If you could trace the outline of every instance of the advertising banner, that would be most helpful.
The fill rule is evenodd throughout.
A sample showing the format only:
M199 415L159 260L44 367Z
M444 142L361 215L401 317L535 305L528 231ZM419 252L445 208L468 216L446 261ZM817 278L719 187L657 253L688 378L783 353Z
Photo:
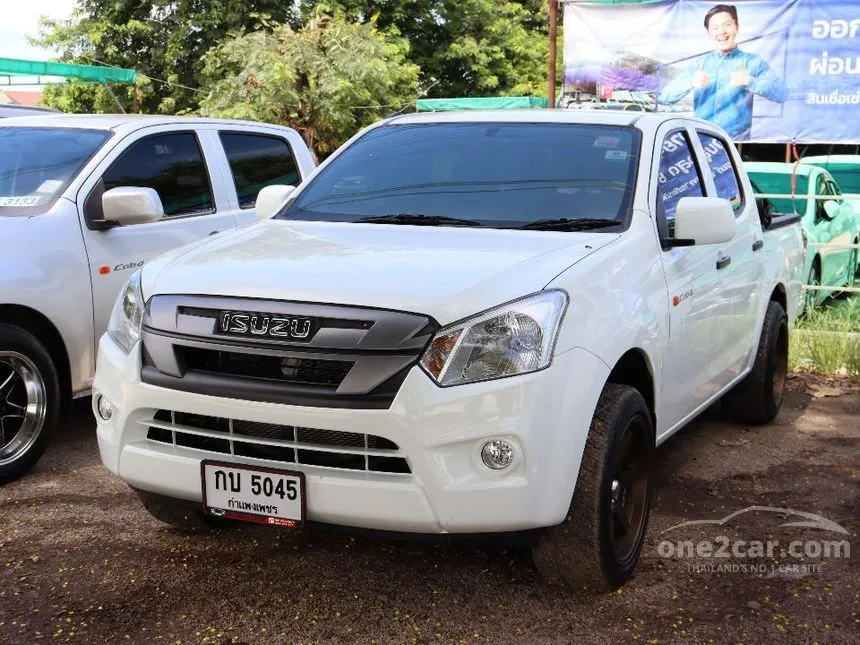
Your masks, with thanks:
M564 0L564 93L560 105L574 109L609 109L667 111L696 116L720 124L735 141L823 143L860 143L860 0L740 0L730 3L696 0L666 0L633 4L596 4Z

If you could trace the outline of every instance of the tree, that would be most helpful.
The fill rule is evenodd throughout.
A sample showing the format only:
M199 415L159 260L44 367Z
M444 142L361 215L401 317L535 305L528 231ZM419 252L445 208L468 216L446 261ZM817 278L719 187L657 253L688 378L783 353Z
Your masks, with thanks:
M136 87L113 86L113 92L126 109L145 112L180 113L196 110L204 94L199 91L205 53L225 40L285 23L295 30L321 12L374 26L388 36L405 38L409 43L408 60L421 68L420 87L430 88L428 96L546 95L545 81L548 52L548 0L78 0L71 21L44 21L37 43L58 51L60 60L89 64L106 64L137 69L141 79ZM50 105L74 112L116 111L116 104L105 88L64 85L47 88L44 101Z
M546 95L546 75L549 47L548 39L549 5L547 0L321 0L301 2L305 14L320 8L342 11L347 17L364 22L374 20L380 30L402 35L411 42L410 60L421 68L422 87L437 83L429 92L429 96Z
M197 89L204 54L226 38L246 30L260 29L269 18L281 22L298 20L293 3L282 0L78 0L72 19L66 21L44 20L35 43L59 52L59 60L84 64L105 64L136 69L143 76L136 87L116 86L112 89L127 110L137 106L141 111L171 113L196 108L199 100ZM117 111L116 104L104 88L78 86L67 84L47 88L43 102L66 110L78 112Z
M360 24L317 13L304 27L297 31L287 24L229 39L205 56L203 76L208 91L201 103L200 113L211 116L246 119L291 125L300 132L309 146L322 156L329 154L362 127L398 110L414 100L417 91L418 67L407 61L408 43L402 38L387 37L379 32L373 23Z

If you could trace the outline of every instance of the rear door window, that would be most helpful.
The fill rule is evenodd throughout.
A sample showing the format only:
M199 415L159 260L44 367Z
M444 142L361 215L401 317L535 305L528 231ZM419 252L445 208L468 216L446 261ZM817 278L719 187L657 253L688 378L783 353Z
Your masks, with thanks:
M244 209L254 208L259 190L270 185L299 185L301 178L293 154L287 142L282 138L264 135L221 132L220 136L230 167L240 207Z
M708 167L712 175L715 184L718 197L726 199L730 202L737 217L743 209L743 197L740 182L724 141L708 133L699 132L698 136L704 149Z

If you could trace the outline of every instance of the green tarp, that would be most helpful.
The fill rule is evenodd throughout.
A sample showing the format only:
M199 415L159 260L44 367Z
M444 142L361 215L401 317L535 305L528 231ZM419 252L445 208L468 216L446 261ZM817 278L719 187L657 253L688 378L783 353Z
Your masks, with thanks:
M478 110L483 109L535 109L548 107L548 99L544 97L493 97L489 98L456 98L434 99L418 99L416 107L418 111Z
M134 84L136 80L136 71L131 69L48 62L0 58L0 76L57 76L93 83L117 83Z

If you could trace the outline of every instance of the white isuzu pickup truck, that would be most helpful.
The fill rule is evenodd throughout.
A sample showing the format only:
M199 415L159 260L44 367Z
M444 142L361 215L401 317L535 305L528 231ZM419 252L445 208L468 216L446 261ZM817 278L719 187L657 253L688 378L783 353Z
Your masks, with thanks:
M317 165L299 135L292 129L245 122L160 117L51 115L0 119L0 407L0 485L23 475L41 456L61 410L76 396L88 395L94 374L97 340L104 333L112 306L129 275L159 253L255 221L255 199L260 188L273 184L297 184Z
M180 525L235 519L295 528L313 522L413 533L517 533L529 537L538 571L563 584L603 591L621 585L633 572L642 547L652 496L652 464L657 446L720 398L729 415L746 423L769 422L780 410L787 368L788 333L802 297L803 238L796 219L763 223L740 158L724 132L703 121L657 114L527 111L408 115L386 120L356 135L285 200L273 217L237 232L165 254L129 277L99 348L93 403L102 463L136 490L153 516Z

